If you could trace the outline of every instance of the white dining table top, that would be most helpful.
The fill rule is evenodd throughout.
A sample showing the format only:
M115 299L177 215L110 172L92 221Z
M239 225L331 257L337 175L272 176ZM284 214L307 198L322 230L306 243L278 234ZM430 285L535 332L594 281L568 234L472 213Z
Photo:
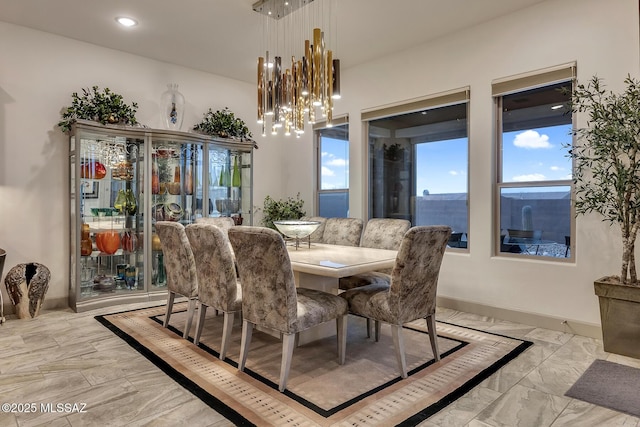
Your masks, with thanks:
M297 249L292 245L287 245L288 252L293 270L299 272L337 278L349 276L393 267L398 252L394 250L379 249L316 243L311 243L311 248L302 242Z

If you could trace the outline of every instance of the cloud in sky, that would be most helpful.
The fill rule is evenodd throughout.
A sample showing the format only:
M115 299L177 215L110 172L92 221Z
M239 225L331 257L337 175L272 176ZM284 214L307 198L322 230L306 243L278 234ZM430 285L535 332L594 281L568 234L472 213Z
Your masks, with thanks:
M516 182L537 181L542 181L546 179L545 175L537 173L533 173L535 174L530 174L514 176L512 180Z
M448 173L453 176L464 175L465 173L465 171L461 170L450 170Z
M339 158L332 158L332 159L324 163L329 166L341 166L343 167L347 165L347 161L345 159Z
M516 135L513 142L514 146L521 148L528 149L544 149L551 148L552 146L549 141L548 135L540 134L536 131L532 130L528 130L523 132Z
M326 177L335 176L335 172L331 169L324 166L322 166L321 171L321 175Z
M561 171L566 169L563 167L556 166L552 166L549 168L553 171Z

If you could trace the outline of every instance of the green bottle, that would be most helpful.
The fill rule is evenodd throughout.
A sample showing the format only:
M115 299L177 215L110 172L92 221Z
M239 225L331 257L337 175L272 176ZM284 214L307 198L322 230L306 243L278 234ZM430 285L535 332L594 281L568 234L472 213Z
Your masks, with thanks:
M238 156L234 156L234 162L232 180L232 187L241 187L241 171L238 165Z

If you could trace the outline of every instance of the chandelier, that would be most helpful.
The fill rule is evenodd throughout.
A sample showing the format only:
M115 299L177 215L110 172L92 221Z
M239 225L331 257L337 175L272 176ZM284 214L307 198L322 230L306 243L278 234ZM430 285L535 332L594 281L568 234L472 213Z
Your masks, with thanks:
M331 28L331 22L335 22L332 3L338 0L265 0L261 0L253 5L253 10L264 15L263 22L263 41L265 56L259 56L257 66L257 122L262 125L262 135L265 136L268 129L275 135L281 130L287 135L295 134L298 138L304 133L305 123L313 124L318 120L324 120L327 127L331 127L333 104L334 100L340 98L340 61L336 58L329 44L336 45L337 33L335 27ZM322 30L321 23L329 27L327 32ZM311 38L303 40L304 34L311 34ZM274 54L275 49L284 52ZM290 64L288 68L284 64Z

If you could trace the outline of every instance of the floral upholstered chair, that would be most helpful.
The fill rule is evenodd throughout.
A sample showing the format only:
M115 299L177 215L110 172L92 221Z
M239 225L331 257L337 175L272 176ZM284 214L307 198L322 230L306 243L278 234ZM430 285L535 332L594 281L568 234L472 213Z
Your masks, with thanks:
M198 294L198 287L195 260L183 225L177 222L161 221L155 223L156 230L161 242L167 276L168 299L165 319L163 325L167 328L172 311L175 295L181 295L188 298L187 319L183 337L188 338Z
M319 226L309 237L309 241L313 243L322 243L327 218L319 216L315 216L311 217L303 216L300 220L311 221L316 221L321 222Z
M379 335L379 322L390 323L397 360L403 378L407 378L407 371L402 330L403 324L421 318L426 319L432 349L436 362L440 359L437 342L435 316L437 283L443 256L451 231L449 226L418 226L412 228L405 234L399 249L395 265L392 271L390 284L374 284L352 289L339 295L349 303L349 312L374 320L376 324L376 341Z
M360 242L363 226L363 221L359 218L341 218L334 217L326 219L323 235L322 243L349 246L358 246Z
M231 217L220 216L222 217L201 217L196 219L194 223L203 224L211 224L216 226L223 230L226 234L230 228L236 225Z
M289 256L282 236L274 230L262 227L243 226L229 229L229 238L235 251L243 296L242 308L243 324L240 355L238 365L240 371L244 370L254 325L282 333L283 341L282 359L279 386L281 392L285 390L293 353L296 334L306 329L335 319L337 323L338 349L339 363L343 364L345 360L347 309L346 301L340 297L314 289L296 288Z
M367 223L361 238L359 246L364 247L394 250L398 250L405 234L411 226L410 221L401 219L379 218L372 218ZM388 270L366 273L340 278L339 283L339 288L343 290L347 290L376 283L389 283L391 270Z
M235 313L241 311L242 297L241 286L237 280L235 263L226 232L214 225L206 223L187 224L186 233L194 255L198 282L198 302L199 312L194 339L194 344L198 345L204 324L207 307L211 307L224 313L222 340L219 358L224 361L232 330Z

